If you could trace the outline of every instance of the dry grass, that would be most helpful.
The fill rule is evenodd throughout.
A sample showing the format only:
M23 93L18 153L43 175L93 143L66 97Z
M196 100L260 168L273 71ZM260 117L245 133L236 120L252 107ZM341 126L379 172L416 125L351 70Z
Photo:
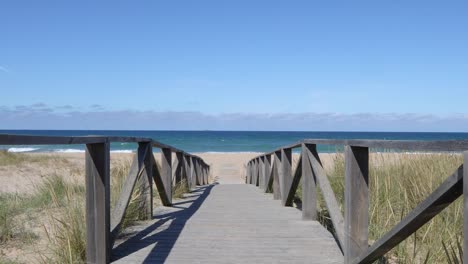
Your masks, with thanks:
M15 153L11 153L4 150L0 150L0 166L15 166L23 164L27 162L30 163L47 163L51 162L58 163L56 162L66 163L67 161L66 159L61 157L57 155L37 155L33 154Z
M36 225L40 225L47 240L47 249L39 252L35 261L43 263L85 263L86 235L85 202L85 188L82 181L73 182L58 175L52 175L45 178L43 182L35 188L35 192L31 194L0 194L0 246L10 246L14 245L21 250L24 244L29 243L40 237L26 227L20 219L31 219ZM115 204L120 194L131 164L127 161L112 167L111 174L111 205ZM1 153L2 157L8 157L8 161L3 161L3 165L19 165L24 162L50 162L50 156ZM139 196L142 194L135 190L123 221L123 227L131 225L135 221L142 219L141 211L138 207ZM15 263L13 259L6 259L0 251L0 263Z
M393 227L417 205L427 197L462 164L462 155L450 154L406 154L372 153L370 157L369 182L370 208L369 240L371 244L381 237ZM463 222L463 201L458 199L433 219L388 253L385 257L389 263L460 263L461 248L459 247ZM338 201L343 212L344 196L344 158L342 154L338 153L334 161L333 167L327 174ZM331 224L323 199L319 193L319 211L320 221L329 228ZM300 189L297 195L301 196Z

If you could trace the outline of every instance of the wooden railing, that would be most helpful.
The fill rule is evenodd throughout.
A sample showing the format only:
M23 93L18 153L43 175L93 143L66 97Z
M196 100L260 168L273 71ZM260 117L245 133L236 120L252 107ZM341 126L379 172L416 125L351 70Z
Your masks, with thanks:
M369 246L368 235L369 213L369 191L368 187L369 165L369 148L384 149L395 149L411 151L440 151L463 152L464 158L464 164L468 164L468 141L402 141L380 140L334 140L319 139L315 140L305 140L256 157L247 163L246 176L246 183L258 186L265 192L273 192L273 198L280 200L283 206L292 206L294 196L302 177L302 214L304 220L317 220L317 187L320 188L334 228L336 240L344 255L345 263L371 263L381 257L417 230L463 194L464 200L464 233L468 234L468 167L462 165L423 201L419 204L388 232L379 239ZM326 174L317 151L317 145L327 145L344 146L345 166L344 217L342 214L339 205ZM301 155L296 168L292 173L292 152L293 148L301 148ZM463 251L468 252L468 235L465 234ZM468 253L463 255L464 263L468 263Z
M27 136L19 135L0 135L0 145L30 145L85 144L86 184L86 215L87 237L86 253L87 263L109 263L111 252L114 241L117 236L133 191L137 187L141 193L140 206L145 213L147 219L151 219L153 215L153 179L163 205L172 206L172 192L173 184L178 184L184 179L191 189L197 185L203 185L209 182L208 176L210 167L199 157L185 152L174 147L147 138L125 137L106 137L100 136L70 137ZM110 142L132 142L138 144L129 173L125 180L120 196L111 213L110 208ZM159 168L153 154L153 147L161 149L161 163ZM175 152L175 158L174 163L171 159Z

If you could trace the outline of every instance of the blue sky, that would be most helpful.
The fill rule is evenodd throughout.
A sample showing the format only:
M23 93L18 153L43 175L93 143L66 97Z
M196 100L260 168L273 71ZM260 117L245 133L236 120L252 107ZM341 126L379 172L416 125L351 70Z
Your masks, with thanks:
M468 28L468 1L215 1L98 1L8 1L2 1L0 12L0 128L25 128L126 129L130 128L141 129L273 129L276 125L273 117L282 117L287 130L341 130L468 131ZM133 124L130 118L148 120L147 124ZM188 113L194 124L185 123ZM165 119L163 124L150 121Z

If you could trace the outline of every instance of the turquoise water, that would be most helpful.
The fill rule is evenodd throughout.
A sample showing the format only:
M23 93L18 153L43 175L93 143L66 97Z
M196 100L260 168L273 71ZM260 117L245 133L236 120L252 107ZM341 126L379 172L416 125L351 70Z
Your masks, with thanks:
M145 137L152 138L163 143L171 145L189 152L264 152L273 150L281 146L290 144L306 138L315 139L323 138L330 139L371 139L406 140L468 140L468 133L424 133L416 132L412 133L404 132L278 132L270 131L266 132L252 131L125 131L63 130L0 130L0 134L44 135L55 136L81 136L92 135L115 136L126 136ZM0 149L8 150L12 152L84 152L84 145L54 145L52 146L0 146ZM118 152L130 152L135 151L136 145L131 143L112 143L111 147L111 151ZM320 152L334 152L337 148L334 146L318 146Z

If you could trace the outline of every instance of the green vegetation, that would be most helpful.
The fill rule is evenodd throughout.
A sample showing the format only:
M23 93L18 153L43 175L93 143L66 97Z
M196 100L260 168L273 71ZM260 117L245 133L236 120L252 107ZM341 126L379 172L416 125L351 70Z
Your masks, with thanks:
M29 219L43 226L48 242L48 252L42 252L40 258L43 263L85 263L86 235L85 202L85 186L81 183L73 183L58 175L51 175L44 180L36 189L34 193L29 195L23 194L0 194L0 245L11 244L22 245L33 241L39 237L24 226L23 219ZM127 162L114 166L111 171L111 206L117 201L128 173L131 164ZM143 218L139 209L139 201L141 194L137 189L133 194L123 222L123 227L129 226L134 222ZM9 157L9 161L1 163L11 165L23 162L49 161L49 158L31 156L4 152L0 154ZM11 261L0 257L0 264L7 263L15 263Z
M189 192L189 187L186 179L182 179L181 181L173 186L173 193L172 191L173 198L178 199L183 198L183 194Z
M0 166L6 166L13 165L11 166L20 165L26 163L35 163L56 162L54 163L60 162L65 163L68 161L67 160L61 157L54 155L37 155L33 154L11 153L4 150L0 150Z
M381 237L393 227L417 205L426 198L463 163L461 155L449 154L402 154L396 155L389 153L372 153L369 171L370 218L369 233L369 240L371 244ZM463 222L463 199L459 199L451 205L416 232L388 253L385 257L391 263L461 263L461 249L460 245ZM332 168L327 174L338 201L343 211L344 197L344 158L342 154L338 154L335 159ZM331 228L331 222L323 198L319 191L319 219L325 227ZM301 198L301 189L296 195Z

